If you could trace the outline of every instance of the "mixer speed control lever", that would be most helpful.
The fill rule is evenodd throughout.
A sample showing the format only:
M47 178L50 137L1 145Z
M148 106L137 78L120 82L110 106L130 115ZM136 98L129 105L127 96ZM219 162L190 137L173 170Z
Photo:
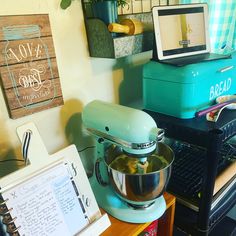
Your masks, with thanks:
M95 166L95 172L96 178L99 184L103 186L107 186L109 184L103 180L100 172L100 163L103 159L102 158L98 158L96 161Z

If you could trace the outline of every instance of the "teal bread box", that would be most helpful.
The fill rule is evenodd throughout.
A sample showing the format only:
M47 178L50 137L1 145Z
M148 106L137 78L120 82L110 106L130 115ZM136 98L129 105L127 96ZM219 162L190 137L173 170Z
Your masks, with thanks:
M153 111L180 118L185 119L195 117L195 113L215 103L216 98L221 95L232 94L236 94L236 55L234 54L232 58L198 63L180 67L165 64L154 61L151 61L144 65L143 72L143 97L144 109Z

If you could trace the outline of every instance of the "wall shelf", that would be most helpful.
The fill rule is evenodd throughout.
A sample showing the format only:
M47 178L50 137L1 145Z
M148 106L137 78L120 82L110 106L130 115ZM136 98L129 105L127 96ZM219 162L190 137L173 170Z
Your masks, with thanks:
M89 47L90 57L113 58L119 58L147 51L152 50L153 46L153 42L154 36L152 28L152 18L151 13L141 13L139 14L125 15L119 16L119 21L123 18L135 18L141 21L148 30L141 34L132 35L116 34L116 36L109 32L106 24L101 20L97 18L88 18L85 20Z

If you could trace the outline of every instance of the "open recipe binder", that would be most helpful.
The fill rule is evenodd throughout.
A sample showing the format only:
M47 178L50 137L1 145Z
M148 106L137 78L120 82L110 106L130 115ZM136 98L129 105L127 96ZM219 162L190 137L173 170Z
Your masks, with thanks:
M95 236L101 234L110 224L107 214L101 215L100 211L90 185L75 145L72 145L50 156L40 153L35 153L34 157L30 158L30 164L23 168L6 176L0 180L0 212L1 226L0 235L43 236L41 235L56 236L61 235L65 236L80 235L88 236L91 235ZM30 144L31 150L30 150L32 156L34 144L43 143L36 139L39 136L36 129L33 124L30 124L32 132L32 141ZM41 158L39 162L34 158ZM40 147L35 147L36 150Z

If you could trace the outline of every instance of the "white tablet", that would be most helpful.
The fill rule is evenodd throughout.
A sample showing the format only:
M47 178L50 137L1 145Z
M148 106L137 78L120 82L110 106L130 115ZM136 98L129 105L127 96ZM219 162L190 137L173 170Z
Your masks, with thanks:
M210 44L208 26L208 7L206 3L201 4L184 4L180 5L158 6L154 6L152 10L154 29L158 59L161 60L201 54L210 52Z

